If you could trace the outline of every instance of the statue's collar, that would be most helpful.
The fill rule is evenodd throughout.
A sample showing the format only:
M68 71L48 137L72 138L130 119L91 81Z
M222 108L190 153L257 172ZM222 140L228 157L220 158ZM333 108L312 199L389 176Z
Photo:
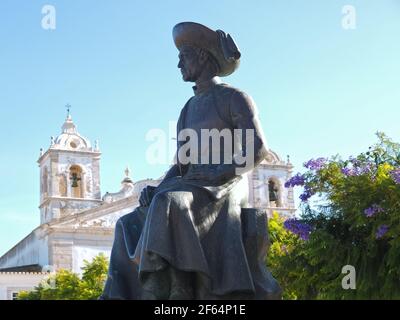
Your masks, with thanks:
M221 80L217 75L209 80L206 80L193 86L193 88L195 95L197 95L203 93L215 85L221 83Z

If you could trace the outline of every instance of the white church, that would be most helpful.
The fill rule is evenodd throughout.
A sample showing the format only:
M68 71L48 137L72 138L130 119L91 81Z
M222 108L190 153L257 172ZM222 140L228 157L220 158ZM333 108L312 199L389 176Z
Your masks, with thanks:
M88 139L79 134L71 116L68 114L59 137L51 139L51 144L47 151L42 150L38 162L40 173L40 225L0 258L0 300L8 300L15 299L19 291L32 289L49 275L50 270L67 269L80 274L83 260L90 260L100 253L110 256L113 240L114 224L120 217L133 211L139 204L138 200L142 189L147 185L157 185L161 179L149 179L134 182L130 177L130 172L126 168L120 192L101 194L100 175L100 167L101 153L96 142L93 147ZM296 210L293 197L293 190L284 188L284 184L291 176L293 167L289 160L284 161L274 152L270 150L266 158L258 167L248 174L250 202L253 207L264 208L270 213L276 211L285 216L292 216Z

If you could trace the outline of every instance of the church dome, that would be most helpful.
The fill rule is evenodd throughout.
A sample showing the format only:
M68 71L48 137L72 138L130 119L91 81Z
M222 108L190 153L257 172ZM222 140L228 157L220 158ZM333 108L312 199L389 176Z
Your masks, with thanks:
M276 152L270 149L267 152L267 154L261 164L274 165L285 165L290 163L288 161L286 164L286 162L282 160Z
M52 138L52 143L51 148L67 150L86 151L92 151L91 144L89 140L78 133L76 126L72 121L72 117L68 113L68 115L62 127L62 132L54 141Z

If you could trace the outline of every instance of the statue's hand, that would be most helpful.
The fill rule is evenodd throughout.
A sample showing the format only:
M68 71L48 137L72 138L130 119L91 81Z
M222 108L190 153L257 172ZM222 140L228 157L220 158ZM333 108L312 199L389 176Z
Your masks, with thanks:
M140 205L144 207L148 207L150 204L154 196L156 187L152 186L146 186L142 191L139 200Z

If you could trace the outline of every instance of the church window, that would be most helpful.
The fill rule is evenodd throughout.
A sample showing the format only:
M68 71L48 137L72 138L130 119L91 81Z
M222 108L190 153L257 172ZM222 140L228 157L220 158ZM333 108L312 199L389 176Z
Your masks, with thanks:
M70 148L75 149L79 148L80 144L81 144L79 140L77 139L73 139L69 140L68 144Z

